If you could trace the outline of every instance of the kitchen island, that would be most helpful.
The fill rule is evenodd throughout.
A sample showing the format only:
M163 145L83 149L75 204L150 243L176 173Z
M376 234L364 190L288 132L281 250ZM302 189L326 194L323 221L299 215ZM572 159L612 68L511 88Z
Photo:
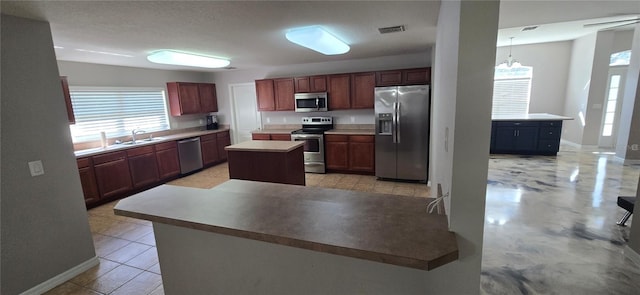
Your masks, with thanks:
M301 185L305 185L304 156L304 142L298 141L279 141L251 140L225 147L228 157L229 175L231 179L237 179L279 183Z
M163 185L120 201L114 209L116 215L148 220L153 223L164 287L166 294L292 294L419 293L426 294L436 285L448 284L443 277L447 272L446 264L458 260L458 246L455 234L448 231L447 216L427 214L425 210L428 199L421 198L238 180L231 180L211 189L200 189Z
M544 113L532 113L534 114L518 115L492 116L492 123L490 152L493 154L514 154L537 155L556 155L559 150L563 120L572 120L574 118Z

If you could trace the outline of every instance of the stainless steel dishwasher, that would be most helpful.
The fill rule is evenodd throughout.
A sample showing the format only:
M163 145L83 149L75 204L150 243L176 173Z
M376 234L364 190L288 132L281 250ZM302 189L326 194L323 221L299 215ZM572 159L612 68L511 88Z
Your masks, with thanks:
M202 168L203 166L200 141L200 137L195 137L178 141L178 147L180 166L181 170L181 174L186 174L197 170Z

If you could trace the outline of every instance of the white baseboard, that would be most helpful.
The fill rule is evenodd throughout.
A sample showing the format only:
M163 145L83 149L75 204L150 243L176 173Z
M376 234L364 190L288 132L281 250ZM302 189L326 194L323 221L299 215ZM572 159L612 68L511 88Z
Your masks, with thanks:
M35 294L33 295L41 294L52 289L61 284L76 276L93 267L99 264L98 256L94 256L94 257L64 272L34 287L20 294L28 295Z
M560 141L561 145L566 145L578 148L581 148L581 145L564 139L561 139Z
M624 249L624 253L626 257L633 261L638 265L640 266L640 254L635 251L632 249L627 245L626 245Z

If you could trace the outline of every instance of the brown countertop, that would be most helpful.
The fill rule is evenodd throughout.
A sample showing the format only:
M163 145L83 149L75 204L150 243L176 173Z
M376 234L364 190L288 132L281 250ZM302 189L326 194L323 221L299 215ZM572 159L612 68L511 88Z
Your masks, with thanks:
M252 134L291 134L291 132L301 128L293 128L291 129L260 129L251 131Z
M267 152L288 152L293 150L304 145L304 141L279 141L257 140L252 140L236 144L225 147L225 150L232 151L244 151Z
M186 138L199 136L227 131L229 131L228 127L223 129L194 131L156 137L151 141L144 140L144 135L142 135L142 139L138 140L136 144L132 145L128 144L112 144L105 148L101 147L81 150L74 151L76 158L92 156L116 151L125 150L142 146L161 143L163 142L179 140Z
M332 129L328 131L325 131L325 134L329 134L329 135L333 134L338 135L375 135L375 130L373 129Z
M448 231L447 219L445 215L426 214L427 199L415 197L400 196L259 182L232 179L209 190L165 185L148 190L122 200L114 208L115 214L172 225L306 249L424 270L429 270L456 260L458 256L458 248L455 234Z

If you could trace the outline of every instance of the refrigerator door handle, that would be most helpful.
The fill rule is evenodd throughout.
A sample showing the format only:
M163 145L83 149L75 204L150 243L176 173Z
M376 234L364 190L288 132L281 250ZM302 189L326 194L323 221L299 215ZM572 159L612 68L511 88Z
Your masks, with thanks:
M396 135L396 142L399 143L401 142L401 134L400 130L401 130L400 126L401 122L401 112L400 114L401 107L400 102L397 102L396 109L396 114L397 118L396 121L396 130L397 128Z
M397 102L394 102L393 104L393 108L392 127L392 137L394 145L396 142L397 144L397 124L398 120L397 113Z

